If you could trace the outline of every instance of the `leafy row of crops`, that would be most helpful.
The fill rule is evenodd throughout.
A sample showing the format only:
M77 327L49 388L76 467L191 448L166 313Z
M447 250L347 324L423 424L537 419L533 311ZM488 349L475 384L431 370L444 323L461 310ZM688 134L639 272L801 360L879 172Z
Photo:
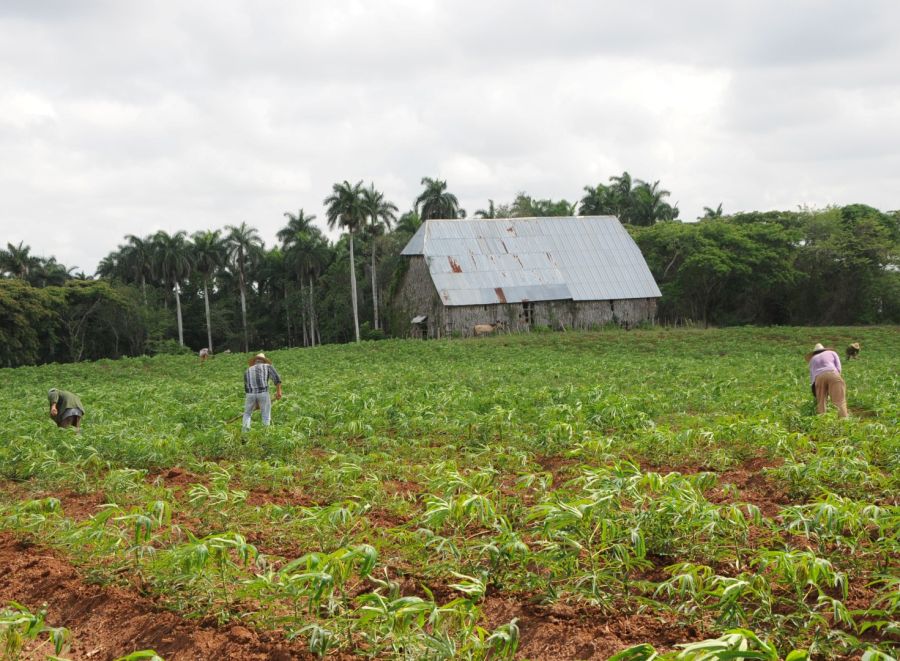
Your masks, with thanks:
M562 641L541 643L540 630L568 607L578 613L565 624L597 657L647 658L685 643L680 659L744 648L757 658L859 656L887 658L900 639L900 586L898 530L900 335L895 328L674 330L505 336L478 341L393 341L272 353L287 394L273 409L274 426L245 433L223 422L240 411L243 357L219 356L202 366L187 356L2 370L0 461L0 529L59 550L94 581L124 585L186 616L217 617L302 638L314 654L342 653L385 658L563 658L577 653ZM845 367L852 419L815 415L802 354L819 339L839 345L861 340L864 355ZM45 391L52 385L78 391L88 409L81 435L55 429L46 416ZM647 639L603 638L603 630L624 621L643 623Z

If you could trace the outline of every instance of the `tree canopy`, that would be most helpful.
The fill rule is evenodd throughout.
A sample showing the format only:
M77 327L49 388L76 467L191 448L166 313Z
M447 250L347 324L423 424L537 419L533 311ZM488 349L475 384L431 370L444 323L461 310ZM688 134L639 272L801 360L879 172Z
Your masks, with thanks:
M79 360L208 347L237 350L341 342L406 334L409 322L392 317L393 298L408 263L399 253L423 222L431 218L460 218L465 214L445 180L424 177L422 190L404 213L371 183L336 182L325 201L327 226L342 233L333 243L304 209L284 213L277 245L266 247L256 228L248 222L187 234L183 231L142 236L129 234L98 266L95 280L50 258L36 256L25 243L10 241L0 252L0 365ZM523 191L507 202L490 199L474 215L483 218L616 214L639 245L663 294L658 307L659 321L716 324L857 324L900 323L900 214L857 204L830 208L726 214L721 203L705 208L703 218L690 224L678 221L679 210L659 181L636 180L626 171L600 184L585 186L579 202L533 196ZM357 249L366 259L356 260Z

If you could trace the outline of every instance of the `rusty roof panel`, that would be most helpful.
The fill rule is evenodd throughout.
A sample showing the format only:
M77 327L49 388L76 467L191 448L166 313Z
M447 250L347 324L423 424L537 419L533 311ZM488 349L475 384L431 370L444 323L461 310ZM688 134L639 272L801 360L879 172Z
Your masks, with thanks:
M436 287L447 305L491 304L499 302L498 288L507 302L571 299L578 300L602 300L661 296L660 292L637 246L616 218L608 216L597 217L433 220L425 222L402 251L403 255L424 255Z

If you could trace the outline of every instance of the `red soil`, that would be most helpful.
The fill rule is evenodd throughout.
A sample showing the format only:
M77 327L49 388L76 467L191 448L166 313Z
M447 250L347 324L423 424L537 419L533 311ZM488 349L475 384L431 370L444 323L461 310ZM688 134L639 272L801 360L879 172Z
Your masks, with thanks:
M605 615L598 610L587 606L576 606L560 603L549 606L533 605L513 598L488 597L483 606L483 611L492 629L516 617L520 632L520 643L516 658L539 659L589 659L602 660L632 645L649 642L660 651L672 649L675 644L703 639L706 634L695 627L680 625L676 621L648 615L616 613Z
M73 567L51 550L20 541L8 533L0 533L0 602L16 600L34 611L47 604L49 625L66 627L72 632L72 643L65 656L75 661L109 660L139 649L153 649L169 661L208 658L256 661L312 658L301 641L287 642L281 632L265 632L234 623L222 627L203 621L189 620L159 608L150 600L139 596L133 591L116 587L101 587L88 584ZM670 649L674 644L698 639L704 632L664 619L634 614L613 614L606 617L591 607L560 604L549 606L534 605L513 597L488 597L482 608L490 629L517 618L522 640L516 657L539 660L562 659L602 659L632 644L649 641L661 649ZM435 586L435 595L441 602L459 595ZM343 653L331 659L354 659L351 653Z
M168 661L206 658L254 660L312 658L300 642L287 643L279 632L260 632L235 624L223 628L185 619L173 613L161 610L150 601L120 588L88 585L74 568L50 550L18 541L9 533L0 533L0 602L16 600L34 611L47 604L49 625L66 627L72 632L72 645L64 656L75 661L113 659L139 649L153 649Z

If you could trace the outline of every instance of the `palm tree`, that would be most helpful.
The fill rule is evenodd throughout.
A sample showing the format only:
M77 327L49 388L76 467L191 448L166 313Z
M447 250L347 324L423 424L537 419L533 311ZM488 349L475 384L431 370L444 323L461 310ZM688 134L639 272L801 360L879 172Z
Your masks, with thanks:
M426 188L417 198L415 202L415 208L423 221L438 218L446 219L460 217L460 212L465 217L465 211L460 209L456 196L446 191L447 187L446 181L423 176L421 183Z
M120 272L121 262L122 257L120 251L111 251L108 255L101 259L94 274L101 278L112 279L118 276Z
M330 262L333 256L333 251L327 239L317 227L313 227L310 232L302 237L302 241L298 242L288 256L292 264L296 264L297 270L309 280L309 291L306 300L306 315L308 328L308 338L311 345L321 344L315 305L315 283ZM304 329L304 336L307 336L305 324Z
M371 224L369 228L372 238L371 263L371 270L373 305L373 329L380 329L378 310L378 297L376 277L376 237L384 229L390 229L391 223L397 220L398 207L391 202L385 200L383 194L375 189L372 183L369 188L363 191L363 204L366 214L370 220Z
M333 193L322 202L326 205L327 222L330 230L337 226L346 230L349 236L350 260L351 292L355 337L356 343L360 341L354 247L354 235L362 226L365 220L366 211L363 202L362 180L352 185L346 180L342 183L333 183Z
M249 226L243 221L239 226L226 226L229 233L225 239L228 255L238 273L245 352L249 352L249 341L246 314L246 268L248 264L262 248L263 244L256 229Z
M622 175L609 177L611 184L609 188L611 192L616 216L624 223L629 223L633 222L633 181L631 176L627 171L623 171Z
M203 278L203 288L208 341L207 349L213 354L213 345L211 329L211 320L209 298L209 280L218 268L222 266L225 260L225 243L222 238L219 230L213 231L197 231L193 236L193 242L192 249L194 268Z
M289 212L284 212L284 216L288 219L287 225L276 233L278 240L282 242L282 247L285 249L289 248L296 240L300 236L316 228L312 224L316 217L315 215L306 215L305 211L301 207L296 215Z
M715 209L708 207L704 206L703 208L704 214L701 218L708 219L722 218L724 214L723 211L723 206L720 202Z
M618 211L615 200L615 194L612 188L601 183L595 187L587 186L584 187L585 195L581 198L580 203L579 215L585 216L606 215L616 215Z
M190 247L186 239L186 231L179 231L172 235L160 230L154 235L152 241L157 276L167 283L171 282L175 293L176 305L176 310L179 344L184 346L182 314L180 300L180 280L190 275L192 263Z
M153 249L151 237L143 239L134 235L126 235L126 245L120 247L120 258L124 266L133 276L136 282L140 282L144 305L147 306L146 282L147 276L151 274L153 262Z
M497 218L495 204L493 200L489 199L489 204L487 210L481 209L477 210L474 215L477 217L485 219L492 219Z
M299 281L300 299L302 304L304 293L304 275L306 271L304 260L305 240L313 230L318 231L312 223L316 215L307 215L301 207L296 215L289 212L283 214L288 220L287 225L277 232L277 237L282 243L283 261L292 273L296 274ZM289 346L292 345L291 322L290 307L288 301L288 289L286 281L284 290L285 310ZM301 306L301 325L304 346L308 346L310 341Z
M86 279L86 277L79 277L79 274L72 274L78 267L68 267L56 261L55 257L46 258L32 258L32 264L27 277L27 281L34 286L40 287L53 286L62 286L68 280L73 278Z
M421 219L415 210L411 210L401 215L395 226L395 234L403 234L411 236L417 232L422 223Z
M672 220L678 216L678 209L664 201L671 193L660 188L658 179L653 184L638 180L633 190L632 213L631 221L636 225L650 226L661 220Z
M30 255L31 248L20 241L17 247L11 243L7 243L7 250L0 251L0 270L7 272L14 278L18 278L23 280L27 279L29 272L36 264L36 258Z
M305 304L307 313L304 317L308 323L302 323L304 345L316 345L316 336L314 282L328 258L328 244L320 229L313 224L316 215L307 215L301 208L296 215L285 212L288 222L287 226L278 232L277 236L282 242L286 261L299 276L301 301L304 297L304 277L309 279L309 294ZM288 314L288 325L290 328L290 318Z

